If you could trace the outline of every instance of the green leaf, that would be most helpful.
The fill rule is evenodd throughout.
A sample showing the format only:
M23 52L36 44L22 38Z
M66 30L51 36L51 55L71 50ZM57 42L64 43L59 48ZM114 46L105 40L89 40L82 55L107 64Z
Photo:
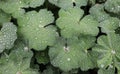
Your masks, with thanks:
M87 49L88 49L94 45L95 38L90 36L81 36L80 39L76 38L76 37L71 39L67 39L67 41L64 41L66 40L59 38L61 39L58 39L57 43L52 47L50 47L49 53L51 64L56 67L58 67L62 70L64 71L68 71L76 68L79 68L80 66L81 70L87 70L95 67L94 66L95 64L90 60L92 59Z
M113 68L118 66L116 64L120 61L116 61L117 58L120 58L120 54L119 56L120 50L119 51L120 47L120 36L112 32L112 33L107 34L107 36L103 36L105 35L99 37L97 41L98 44L93 48L93 51L97 54L98 54L97 58L98 56L97 63L99 68L104 68L104 69L108 67Z
M1 0L0 3L0 8L5 12L9 14L12 14L15 18L22 15L25 11L21 8L23 7L27 7L26 6L21 0Z
M120 74L120 57L118 56L116 58L114 58L114 64L117 69L117 73ZM118 54L119 55L119 54Z
M46 68L42 73L43 74L60 74L60 71L52 66L47 66L47 70Z
M2 23L9 22L11 18L9 14L7 14L1 10L0 11L0 26L1 24Z
M92 8L91 6L89 13L90 11L90 15L91 15L99 22L101 22L109 18L110 17L104 10L104 8L103 4L98 4L94 5Z
M12 48L14 44L14 42L17 38L17 33L16 35L17 30L16 26L12 23L8 22L9 23L4 23L1 29L0 34L0 53L4 51L3 50Z
M75 8L71 8L67 10L61 9L59 12L59 17L56 22L56 24L61 30L61 35L66 38L70 38L74 36L79 36L80 34L89 35L96 36L98 33L99 32L98 27L98 22L96 20L95 21L91 15L88 15L84 17L83 16L84 13L83 10L79 9L81 8L73 7Z
M115 74L115 69L99 69L98 72L98 74Z
M88 0L88 3L91 5L95 5L96 0Z
M54 72L50 66L48 69L47 67L46 71L45 69L42 74L54 74Z
M20 40L18 44L17 42L15 46L9 55L7 55L7 54L2 56L2 59L0 59L1 63L0 61L0 73L3 74L40 74L36 71L38 70L31 69L30 66L30 62L33 55L32 51L28 50L25 49L26 46L22 43L21 44Z
M110 18L100 23L100 26L102 30L102 32L106 33L115 32L115 30L119 27L120 21L119 19L114 17L110 17Z
M28 40L30 48L34 48L36 50L43 50L48 46L52 46L56 40L56 36L58 35L56 32L56 28L54 26L50 25L47 25L53 23L54 19L53 14L49 11L45 10L47 9L43 9L38 12L32 11L27 13L22 17L18 19L18 23L19 27L18 28L19 32L25 40Z
M116 1L112 0L108 0L104 3L106 4L104 5L106 10L109 12L115 13L116 14L120 14L120 0L114 0Z
M43 5L43 4L45 0L20 0L22 1L27 5L29 5L29 7L33 7L33 8Z
M41 64L47 64L49 61L48 51L43 51L39 52L36 52L35 57L38 63Z
M12 14L13 17L18 18L22 16L25 12L26 11L22 8L35 7L42 5L44 2L44 0L0 0L0 7L3 11L7 13Z
M74 7L73 3L75 3L75 4L77 7L86 6L88 1L89 0L49 0L50 3L54 4L59 7L65 9Z

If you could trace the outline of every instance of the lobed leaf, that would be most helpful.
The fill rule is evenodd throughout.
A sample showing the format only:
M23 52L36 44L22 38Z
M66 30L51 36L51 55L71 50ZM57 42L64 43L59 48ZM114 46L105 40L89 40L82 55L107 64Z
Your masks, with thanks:
M98 44L93 48L93 52L94 50L96 54L98 54L97 58L98 56L97 63L99 68L104 68L102 69L109 68L114 68L119 66L117 65L119 61L120 60L116 60L120 58L120 54L119 56L120 50L119 51L120 47L120 42L119 44L120 40L120 36L112 32L108 34L106 35L108 36L100 36L97 41Z
M88 15L84 17L83 16L84 13L83 10L77 7L73 7L75 8L71 8L67 10L61 9L59 12L59 17L56 22L56 24L61 30L61 35L66 38L70 38L74 36L79 36L80 34L89 35L96 36L97 35L99 31L98 26L98 22L90 15Z
M28 50L25 49L26 46L22 43L20 41L19 43L17 42L15 46L9 55L7 54L2 56L2 60L1 58L0 61L3 61L1 62L0 63L0 73L3 74L40 74L36 71L38 70L31 69L30 66L30 62L33 55L32 51Z
M38 12L32 11L27 13L22 17L18 19L18 23L19 25L18 29L20 34L21 34L24 39L29 41L30 48L34 48L36 50L43 50L48 46L52 46L54 43L56 39L57 34L56 32L56 28L54 26L50 25L49 24L53 23L54 19L53 14L49 11L45 10L47 9L43 9Z
M34 7L41 6L44 2L44 0L0 0L0 9L1 9L5 12L9 14L12 14L13 17L18 18L22 16L25 12L26 11L22 8Z
M84 36L82 37L81 35L80 39L76 38L68 39L67 42L63 39L58 39L58 40L54 46L52 47L50 47L49 53L51 64L56 67L59 67L61 70L66 71L67 71L80 67L83 71L86 70L93 68L94 68L95 64L94 65L92 61L91 61L92 59L87 49L88 49L94 45L95 38L90 36Z
M104 3L106 4L104 5L106 10L109 12L115 13L116 14L120 14L120 0L114 0L116 1L112 0L108 0Z

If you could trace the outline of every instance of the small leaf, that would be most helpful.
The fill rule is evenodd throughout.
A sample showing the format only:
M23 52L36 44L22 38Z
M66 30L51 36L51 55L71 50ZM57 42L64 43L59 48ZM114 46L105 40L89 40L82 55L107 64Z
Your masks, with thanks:
M95 64L91 61L92 59L87 49L88 49L94 45L94 41L95 41L94 37L88 36L82 36L81 35L80 40L77 38L68 39L67 42L65 40L63 39L58 39L57 43L52 47L50 48L49 53L51 64L56 67L58 67L64 71L68 71L73 69L78 68L80 67L82 71L87 70L93 68L94 68ZM67 47L66 44L66 42L67 43Z
M35 59L36 57L36 59L39 64L47 64L49 61L48 51L44 50L46 51L36 52Z
M4 51L3 50L7 49L11 49L13 47L14 43L14 42L17 38L17 33L16 35L17 30L16 26L12 23L8 22L9 23L4 23L1 29L0 34L0 53Z
M94 5L92 8L91 6L89 13L90 11L90 15L91 15L99 22L101 22L109 18L110 17L104 10L104 8L103 4L98 4Z
M109 12L115 13L116 14L120 14L120 0L114 0L116 1L111 0L107 0L105 3L105 5L104 5L106 10Z
M0 73L3 74L39 74L37 70L31 69L30 66L31 59L33 55L32 51L29 50L29 51L24 50L25 45L21 42L20 41L16 42L16 45L15 46L8 56L7 58L4 54L2 57L2 59L0 59L0 61L3 60L4 60L4 61L0 63Z
M100 26L102 30L102 32L106 33L115 32L115 31L120 25L120 20L118 18L110 17L110 18L100 23Z

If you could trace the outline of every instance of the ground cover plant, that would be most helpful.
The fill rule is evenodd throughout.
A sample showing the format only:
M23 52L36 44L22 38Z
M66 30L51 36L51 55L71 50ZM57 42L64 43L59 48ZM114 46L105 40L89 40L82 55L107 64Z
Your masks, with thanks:
M120 74L120 0L0 0L0 74Z

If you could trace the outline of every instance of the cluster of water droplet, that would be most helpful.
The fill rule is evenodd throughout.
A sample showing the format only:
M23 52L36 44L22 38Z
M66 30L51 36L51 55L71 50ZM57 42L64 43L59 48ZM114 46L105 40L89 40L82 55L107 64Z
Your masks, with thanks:
M7 23L3 24L3 26L0 32L1 33L0 36L0 51L5 50L3 49L8 49L12 48L12 47L14 44L14 42L17 38L17 33L16 35L17 30L16 26L11 23Z

